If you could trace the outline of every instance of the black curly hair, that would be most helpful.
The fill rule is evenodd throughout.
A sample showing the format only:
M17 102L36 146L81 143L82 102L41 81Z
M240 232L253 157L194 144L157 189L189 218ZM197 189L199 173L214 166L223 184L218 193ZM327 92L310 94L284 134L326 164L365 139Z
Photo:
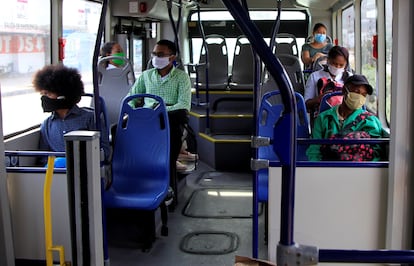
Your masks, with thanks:
M84 93L84 86L79 73L77 69L68 67L61 65L48 65L39 70L38 70L34 76L33 83L35 90L39 92L45 90L58 94L58 96L65 96L67 102L73 105L77 104L80 101L81 97Z

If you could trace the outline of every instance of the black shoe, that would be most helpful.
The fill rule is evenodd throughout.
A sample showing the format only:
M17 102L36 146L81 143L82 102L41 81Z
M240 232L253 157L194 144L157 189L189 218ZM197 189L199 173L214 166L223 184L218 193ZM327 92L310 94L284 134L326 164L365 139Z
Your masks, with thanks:
M167 195L164 201L166 206L168 206L172 204L174 199L174 194L175 194L172 188L170 187L169 186Z

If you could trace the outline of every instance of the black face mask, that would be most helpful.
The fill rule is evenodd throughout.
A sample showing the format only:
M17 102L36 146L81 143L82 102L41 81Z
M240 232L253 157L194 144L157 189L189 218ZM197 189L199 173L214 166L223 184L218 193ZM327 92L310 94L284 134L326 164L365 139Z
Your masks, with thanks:
M41 97L42 107L44 112L51 112L55 111L59 109L68 109L72 107L72 104L70 103L65 99L52 99L44 95L44 96Z

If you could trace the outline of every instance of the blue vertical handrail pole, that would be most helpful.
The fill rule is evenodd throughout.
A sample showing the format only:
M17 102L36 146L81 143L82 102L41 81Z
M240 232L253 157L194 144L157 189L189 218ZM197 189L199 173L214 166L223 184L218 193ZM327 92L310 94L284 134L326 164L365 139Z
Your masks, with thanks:
M209 114L210 116L209 103L209 77L208 73L209 63L208 56L209 58L209 53L206 41L206 37L202 23L200 13L200 6L198 3L197 7L198 19L199 30L202 37L202 47L204 47L206 55L205 68L206 89L205 93L206 113L206 131L208 131L204 133L210 133L210 119ZM198 71L196 68L196 85L198 89ZM196 93L196 97L198 101L199 98L199 93L197 88Z
M95 42L94 52L93 54L92 63L93 85L94 103L95 119L96 129L101 129L101 118L100 120L101 109L100 111L101 106L99 101L99 97L98 74L98 69L97 65L100 52L100 48L103 35L106 15L108 3L108 0L104 0L102 3L102 7L101 12L100 19L98 27L97 36Z
M172 12L172 0L168 0L167 2L168 16L169 14L170 23L173 29L174 35L174 42L176 46L177 53L177 57L180 58L181 58L181 52L179 40L179 28L181 23L182 5L182 0L179 0L178 3L178 10L177 21L175 24Z
M249 18L244 8L240 5L239 1L229 0L221 0L225 5L234 18L239 27L246 36L274 79L279 86L284 106L284 111L282 119L282 123L287 123L289 129L284 135L285 139L278 138L284 147L284 153L281 159L282 163L282 193L280 241L279 244L289 246L294 244L293 237L294 196L295 177L296 155L296 101L293 89L282 66L265 42L259 30L256 26Z
M258 217L259 213L258 205L256 204L258 201L258 172L254 170L253 175L253 190L254 188L253 197L253 212L254 220L253 218L252 243L252 254L253 258L258 258L258 240L259 242L258 235L258 219L255 217ZM253 48L251 48L254 61L254 75L253 86L254 84L253 93L253 121L257 121L258 99L259 92L260 87L261 67L261 63L260 58L257 54ZM249 17L248 9L248 5L246 0L242 0L242 4ZM257 147L254 151L255 157L257 160L258 156L258 151ZM258 129L259 128L255 127L255 136L258 136Z

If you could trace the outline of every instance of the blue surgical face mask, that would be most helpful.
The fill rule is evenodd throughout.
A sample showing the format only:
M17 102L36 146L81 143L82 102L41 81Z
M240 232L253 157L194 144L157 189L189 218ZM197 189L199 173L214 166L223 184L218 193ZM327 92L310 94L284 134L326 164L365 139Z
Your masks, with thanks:
M323 43L326 39L326 34L322 34L319 33L315 34L314 39L314 40L319 43Z

